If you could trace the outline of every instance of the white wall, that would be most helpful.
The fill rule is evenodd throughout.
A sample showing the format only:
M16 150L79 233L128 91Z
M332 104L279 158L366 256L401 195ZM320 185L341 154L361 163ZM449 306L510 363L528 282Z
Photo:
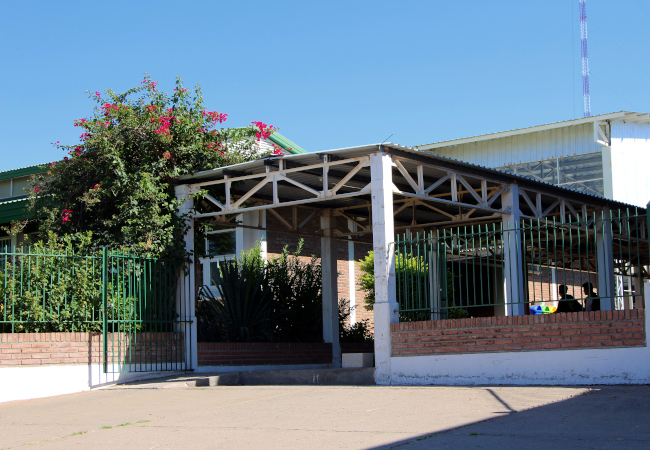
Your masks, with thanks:
M107 374L102 373L102 365L95 364L93 365L58 365L27 367L7 367L0 369L0 402L38 398L80 392L106 385L185 373L180 371L160 372L111 373Z
M626 123L622 121L614 121L611 126L611 164L613 199L622 202L645 208L650 199L650 124Z
M536 384L544 385L631 384L650 384L650 349L647 347L585 350L560 350L466 354L442 356L393 357L391 361L391 384L396 385L483 385L487 384L526 385Z
M650 349L647 338L650 327L650 315L645 314L646 345L641 347L591 349L531 351L482 353L427 356L411 356L391 357L390 384L395 385L480 385L491 384L524 385L536 384L543 385L633 384L650 384ZM650 281L645 286L646 304L650 303Z
M595 152L601 150L601 146L593 141L593 123L588 123L577 125L488 140L432 149L426 151L436 154L488 167L496 167L508 164L515 164L565 156Z

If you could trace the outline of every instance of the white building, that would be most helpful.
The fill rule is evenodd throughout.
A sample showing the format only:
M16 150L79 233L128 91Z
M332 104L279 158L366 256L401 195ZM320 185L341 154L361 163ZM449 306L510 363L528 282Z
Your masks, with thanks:
M624 111L520 129L417 146L418 150L529 177L534 179L637 206L645 207L650 199L650 115Z

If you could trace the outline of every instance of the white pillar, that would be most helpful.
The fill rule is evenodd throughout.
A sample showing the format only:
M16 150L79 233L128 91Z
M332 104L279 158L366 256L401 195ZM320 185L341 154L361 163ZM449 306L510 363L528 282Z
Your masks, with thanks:
M524 284L524 259L522 253L522 245L519 202L518 185L512 184L507 191L502 194L502 203L503 209L509 208L509 213L502 215L503 233L503 249L504 265L503 269L504 289L504 306L495 307L495 314L510 316L525 314L525 301L526 303Z
M394 246L393 185L392 180L392 161L390 155L381 152L370 155L373 241L375 286L374 323L375 367L375 380L377 384L383 385L390 384L391 376L391 337L390 324L398 321L398 314L399 308L396 297Z
M440 296L441 288L441 283L439 259L438 246L437 240L431 239L430 243L431 247L431 251L429 253L429 280L431 304L430 306L432 311L431 316L431 320L439 320L441 317L441 294Z
M612 310L616 293L616 283L614 271L613 240L612 231L611 214L609 208L604 208L601 212L596 224L596 248L598 279L598 291L597 293L600 298L600 306L601 310Z
M328 343L332 343L332 353L333 359L332 363L334 367L341 367L341 350L339 340L338 309L337 259L336 246L336 242L333 236L334 220L331 209L324 209L321 218L321 227L323 234L321 241L322 292L323 336L324 342Z
M186 185L175 186L175 192L176 198L184 200L179 209L179 215L186 215L186 222L188 229L184 237L186 251L191 255L192 261L188 268L188 276L180 275L179 284L182 288L176 301L177 311L181 314L179 319L183 325L179 328L184 332L185 343L186 369L198 369L197 340L197 323L195 313L195 274L194 261L195 257L194 252L194 221L193 214L194 204L193 199L189 196L192 192L190 186Z
M356 323L356 281L355 270L356 266L355 259L355 253L354 242L350 241L353 237L349 236L348 249L348 274L349 296L349 305L350 309L349 314L349 325L351 326ZM350 220L348 220L348 229L352 232L357 232L357 225Z

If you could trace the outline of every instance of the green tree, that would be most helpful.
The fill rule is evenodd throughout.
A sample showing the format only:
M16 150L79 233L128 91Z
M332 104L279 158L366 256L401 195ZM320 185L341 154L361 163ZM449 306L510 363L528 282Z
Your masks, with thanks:
M174 196L173 185L179 176L203 170L247 161L261 156L256 142L268 137L275 129L261 121L245 128L227 129L220 127L228 115L204 109L200 86L188 91L179 77L172 95L157 91L157 82L146 76L141 85L119 94L112 91L88 93L96 105L91 117L76 120L74 125L81 130L80 143L73 145L54 144L69 153L64 159L50 164L47 174L34 178L31 199L32 216L40 221L41 236L47 236L46 231L52 231L59 235L92 232L94 246L121 246L152 256L185 257L182 239L185 232L183 219L177 216L179 203Z
M364 306L366 310L373 310L375 302L375 287L374 264L374 251L369 251L367 255L360 261L360 269L363 272L359 279L359 285L365 293L365 304ZM396 257L396 277L399 281L413 276L420 277L424 277L428 275L428 266L424 261L422 257L407 256L397 252ZM396 291L397 299L400 304L403 296L403 289L400 283L396 283Z

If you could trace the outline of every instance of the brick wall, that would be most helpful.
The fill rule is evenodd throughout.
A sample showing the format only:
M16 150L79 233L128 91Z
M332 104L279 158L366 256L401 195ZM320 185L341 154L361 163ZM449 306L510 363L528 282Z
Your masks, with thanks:
M84 333L63 332L59 333L28 333L0 334L0 367L47 365L96 364L102 362L102 333ZM122 333L108 335L109 362L120 363L173 363L184 362L184 342L182 333L140 333L134 336Z
M207 342L198 344L198 366L214 365L219 366L254 365L312 364L332 364L332 351L331 344L323 343L216 343Z
M560 313L545 315L475 318L396 323L391 324L393 356L410 356L439 354L539 350L642 346L646 345L644 310L627 310L623 311L605 311L570 313Z

